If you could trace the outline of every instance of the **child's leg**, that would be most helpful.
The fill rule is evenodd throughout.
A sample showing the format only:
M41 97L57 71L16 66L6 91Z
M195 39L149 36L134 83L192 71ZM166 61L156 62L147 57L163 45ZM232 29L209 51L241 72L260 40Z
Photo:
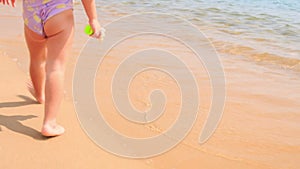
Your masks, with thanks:
M72 42L74 29L74 25L73 14L72 10L67 10L63 12L54 16L47 21L44 27L45 32L47 36L47 47L46 70L45 97L45 111L44 122L42 130L42 134L46 136L53 136L62 134L64 132L64 128L60 126L56 123L56 117L60 107L63 98L64 76L66 58L70 53Z
M43 36L39 35L32 31L26 26L24 26L25 37L29 51L30 55L30 75L32 83L32 86L30 83L28 86L29 90L39 103L43 103L45 99L44 93L45 79L45 68L46 48L46 40Z

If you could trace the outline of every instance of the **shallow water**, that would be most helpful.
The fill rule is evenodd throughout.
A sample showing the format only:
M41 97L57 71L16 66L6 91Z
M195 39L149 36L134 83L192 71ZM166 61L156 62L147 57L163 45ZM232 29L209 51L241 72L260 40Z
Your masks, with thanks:
M214 0L210 1L196 0L188 0L156 1L119 0L115 1L97 1L100 11L116 14L117 16L142 12L161 12L166 13L189 20L200 28L212 41L216 42L216 47L228 53L227 49L240 48L242 47L250 50L240 50L236 55L248 56L254 53L258 54L258 60L266 60L272 63L280 64L291 68L296 67L299 69L300 59L300 19L300 1L294 0L283 1L277 0L248 1L242 0L233 1L231 0ZM285 59L289 60L288 65ZM230 47L226 48L229 43Z
M96 0L100 20L103 25L122 16L143 12L160 12L165 13L188 20L199 28L213 43L220 53L246 57L258 62L265 62L282 66L289 69L300 71L300 1L296 0L289 0L285 1L275 0L250 1L240 0L235 1L229 0L214 0L210 1L196 0L149 1L125 0L103 1ZM86 40L85 34L81 34L84 27L87 22L85 14L79 0L75 0L76 25L80 40ZM21 15L21 4L17 4L17 9L7 8L5 14L1 13L0 17L10 17L12 21L14 19L18 22L22 22ZM10 31L6 34L1 35L4 37L11 37L10 33L15 32L21 35L22 29ZM81 48L83 45L76 46L75 42L75 49ZM9 24L6 30L11 27Z

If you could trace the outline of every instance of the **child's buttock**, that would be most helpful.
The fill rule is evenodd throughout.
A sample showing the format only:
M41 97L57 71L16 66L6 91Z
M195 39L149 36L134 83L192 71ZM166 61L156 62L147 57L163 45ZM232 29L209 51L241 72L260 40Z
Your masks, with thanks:
M24 0L23 3L23 15L24 23L28 28L37 33L43 36L46 36L44 32L44 25L47 20L53 16L62 12L69 9L73 9L73 1L71 0Z

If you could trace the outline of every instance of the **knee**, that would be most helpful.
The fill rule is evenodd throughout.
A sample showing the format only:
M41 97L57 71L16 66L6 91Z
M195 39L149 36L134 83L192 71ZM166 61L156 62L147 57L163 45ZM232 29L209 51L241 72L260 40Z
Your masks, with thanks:
M43 61L38 61L34 60L30 62L31 69L32 68L39 68L44 69L46 65L46 61L45 60Z
M65 69L65 62L60 60L55 60L57 61L50 61L46 63L46 73L56 72L60 73L64 73Z

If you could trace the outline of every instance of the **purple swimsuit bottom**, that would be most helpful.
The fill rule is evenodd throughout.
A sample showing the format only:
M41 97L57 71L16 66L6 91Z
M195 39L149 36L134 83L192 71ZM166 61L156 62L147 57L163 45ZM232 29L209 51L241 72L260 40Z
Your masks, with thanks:
M44 25L49 18L66 10L73 9L73 1L71 0L24 0L23 3L23 14L24 24L31 30L42 36L46 37L44 30Z

